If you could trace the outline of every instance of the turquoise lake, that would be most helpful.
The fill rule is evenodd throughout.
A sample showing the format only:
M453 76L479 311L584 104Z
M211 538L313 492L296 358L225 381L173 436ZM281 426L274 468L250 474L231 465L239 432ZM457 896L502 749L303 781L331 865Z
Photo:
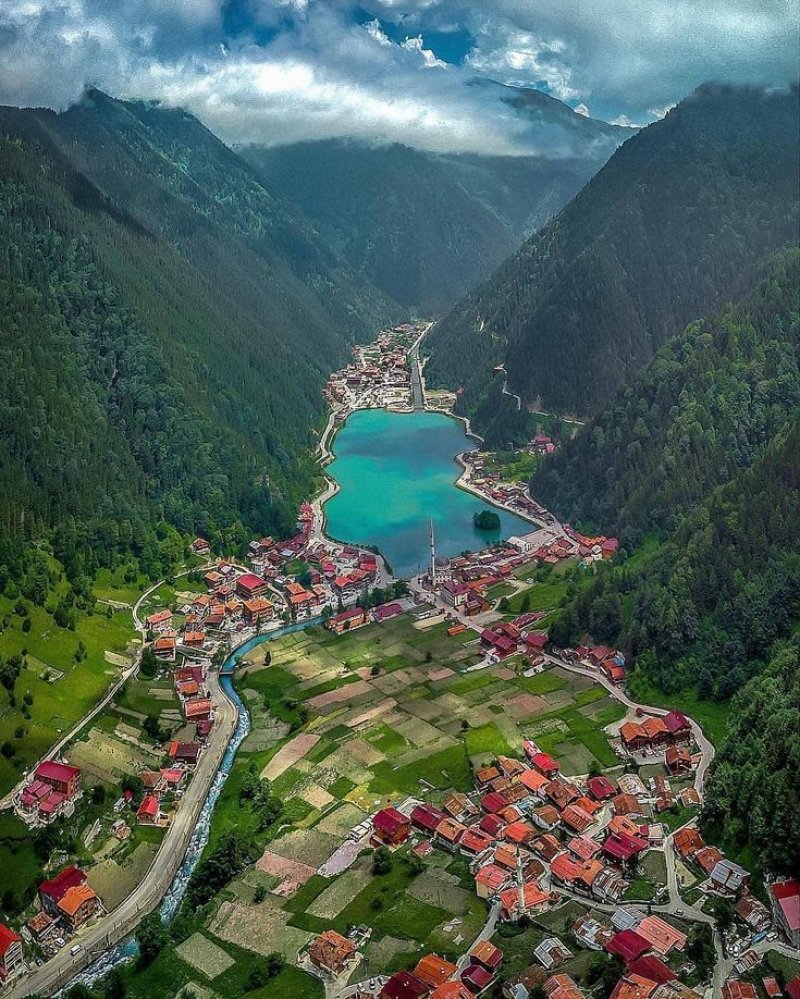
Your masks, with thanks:
M342 489L325 505L328 535L342 542L377 545L388 560L395 576L409 577L428 565L430 518L434 523L437 556L453 556L465 550L477 550L498 539L535 530L528 521L493 507L500 516L501 526L497 532L477 531L473 525L473 514L490 505L455 486L460 470L454 456L475 446L458 422L440 413L422 412L399 414L376 409L358 411L351 415L334 439L334 460L326 469Z

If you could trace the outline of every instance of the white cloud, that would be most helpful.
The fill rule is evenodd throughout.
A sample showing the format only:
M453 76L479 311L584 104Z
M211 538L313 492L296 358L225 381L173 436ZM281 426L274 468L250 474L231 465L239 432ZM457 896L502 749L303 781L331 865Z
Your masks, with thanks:
M361 0L374 16L364 24L354 14L356 0L239 0L250 19L233 38L226 33L225 0L0 0L0 103L33 104L62 108L77 98L87 81L119 96L155 98L187 106L229 141L283 142L307 138L354 135L378 141L395 140L430 148L514 153L537 147L528 125L500 99L499 90L469 85L476 74L506 83L539 86L576 105L576 110L628 124L656 119L700 83L710 78L783 84L795 73L795 0L608 0L492 0L490 15L481 0ZM456 30L475 40L464 66L447 65L437 47L434 33Z

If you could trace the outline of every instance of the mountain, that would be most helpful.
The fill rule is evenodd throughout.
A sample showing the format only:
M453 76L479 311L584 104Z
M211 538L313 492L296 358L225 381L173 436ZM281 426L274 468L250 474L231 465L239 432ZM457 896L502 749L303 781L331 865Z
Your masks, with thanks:
M553 636L559 645L573 644L586 631L598 640L617 644L636 660L638 675L670 692L696 687L725 699L760 670L775 640L787 637L800 615L800 557L796 544L800 526L800 253L797 249L768 262L762 282L744 301L713 320L696 323L667 343L644 371L558 455L547 458L531 483L535 497L548 496L556 513L600 518L599 527L622 531L622 564L603 568L566 606ZM649 534L651 552L627 564L624 555Z
M800 251L794 249L765 264L763 279L752 293L711 320L698 320L664 345L649 364L598 415L538 468L531 482L532 495L566 520L601 527L605 532L622 534L623 546L630 550L649 532L665 536L677 529L683 517L697 506L718 486L748 468L800 407Z
M349 342L369 337L380 322L400 312L397 305L359 279L320 239L312 227L275 197L249 167L188 113L115 100L91 90L80 104L59 115L45 110L0 109L0 352L0 452L6 485L0 505L0 563L12 564L28 540L51 536L62 560L89 570L131 550L158 571L159 522L233 541L252 531L286 530L315 477L311 430L324 416L321 388L328 373L345 359Z
M591 177L631 132L582 116L555 99L535 91L520 90L485 81L475 82L498 112L513 116L520 130L521 149L536 147L535 155L490 155L433 153L396 144L378 145L352 140L329 140L272 147L249 146L240 150L274 192L294 204L316 226L325 240L351 264L355 271L404 306L428 315L447 309L479 281L484 279L532 233L550 219Z
M764 257L797 241L798 88L781 92L715 85L703 86L664 117L630 138L562 212L532 238L485 283L465 298L431 331L426 377L432 385L462 388L459 407L493 443L524 432L527 405L586 416L598 412L617 388L648 361L664 341L690 321L742 296L753 282L755 269ZM521 395L523 406L501 391L507 376L509 392Z
M800 852L800 825L796 820L800 803L800 638L796 637L777 650L761 675L750 681L733 699L728 724L729 736L710 768L705 794L702 829L709 841L752 845L758 858L767 870L795 876Z

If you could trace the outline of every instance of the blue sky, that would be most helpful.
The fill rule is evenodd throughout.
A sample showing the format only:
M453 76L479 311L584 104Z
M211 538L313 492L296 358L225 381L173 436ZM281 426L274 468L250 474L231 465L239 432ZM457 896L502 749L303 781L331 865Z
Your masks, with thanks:
M402 141L422 148L514 153L530 151L531 138L492 89L469 86L476 76L541 90L596 118L624 123L650 122L704 81L715 80L782 86L797 74L797 0L369 0L62 0L1 0L0 5L0 103L65 108L89 82L116 96L150 98L189 108L227 141L275 143L347 135L375 141Z

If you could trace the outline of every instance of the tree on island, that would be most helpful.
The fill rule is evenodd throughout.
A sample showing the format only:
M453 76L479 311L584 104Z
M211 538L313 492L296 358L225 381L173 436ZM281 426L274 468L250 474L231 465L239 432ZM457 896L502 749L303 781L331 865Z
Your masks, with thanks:
M473 526L479 530L486 531L492 531L499 530L500 526L500 518L498 514L491 510L485 509L479 512L476 512L473 516Z

